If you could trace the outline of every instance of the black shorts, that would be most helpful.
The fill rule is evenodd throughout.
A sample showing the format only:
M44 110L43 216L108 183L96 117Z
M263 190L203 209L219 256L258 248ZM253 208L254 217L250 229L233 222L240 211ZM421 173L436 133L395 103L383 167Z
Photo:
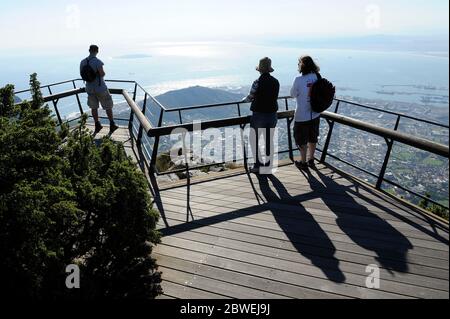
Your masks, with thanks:
M318 142L320 122L320 117L306 122L295 122L294 129L294 135L295 141L297 146L303 146L309 143L316 143Z

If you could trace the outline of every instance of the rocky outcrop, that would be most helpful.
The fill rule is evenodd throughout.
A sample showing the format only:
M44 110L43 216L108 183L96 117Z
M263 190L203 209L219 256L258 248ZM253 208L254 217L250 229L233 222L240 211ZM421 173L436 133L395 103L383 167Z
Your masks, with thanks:
M222 164L215 164L214 160L207 157L203 158L195 154L191 150L187 150L186 154L184 154L183 149L179 149L176 157L172 158L168 152L163 153L159 155L156 162L156 166L159 172L167 172L174 171L174 173L163 175L157 178L162 182L171 182L188 178L187 177L186 166L186 159L190 168L189 173L189 177L199 177L227 170L226 166ZM205 167L201 166L209 165Z

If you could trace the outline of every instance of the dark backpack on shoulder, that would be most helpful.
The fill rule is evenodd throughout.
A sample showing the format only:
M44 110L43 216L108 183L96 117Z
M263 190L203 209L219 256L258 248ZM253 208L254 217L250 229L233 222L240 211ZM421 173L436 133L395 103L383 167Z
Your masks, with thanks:
M317 72L318 79L313 85L311 91L311 107L313 111L317 113L321 113L328 109L333 103L335 95L335 86L331 82L324 78Z
M97 76L97 74L94 69L90 66L89 61L89 59L86 59L87 63L81 69L80 74L83 80L88 83L94 82Z

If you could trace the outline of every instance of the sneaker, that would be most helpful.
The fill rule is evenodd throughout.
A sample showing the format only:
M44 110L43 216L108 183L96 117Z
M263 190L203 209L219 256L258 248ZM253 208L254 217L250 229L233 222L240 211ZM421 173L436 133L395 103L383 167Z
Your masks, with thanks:
M96 134L100 132L103 128L103 127L100 122L97 122L95 125L95 129L94 134Z
M111 124L110 127L110 129L109 134L111 135L120 127L115 124Z
M308 170L308 164L306 162L296 161L295 160L295 164L298 169L303 170Z
M314 169L316 169L316 167L314 159L312 159L308 161L308 164L309 168Z

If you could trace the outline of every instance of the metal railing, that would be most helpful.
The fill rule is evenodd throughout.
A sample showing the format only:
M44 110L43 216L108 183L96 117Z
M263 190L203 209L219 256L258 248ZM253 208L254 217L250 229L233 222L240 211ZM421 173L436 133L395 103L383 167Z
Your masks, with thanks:
M447 145L440 144L426 139L399 132L399 125L402 119L407 119L443 128L449 129L448 125L387 110L340 99L336 99L334 110L325 112L320 116L328 123L328 130L323 148L317 148L321 153L320 162L326 162L327 156L377 179L374 188L381 189L383 183L387 183L404 191L447 209L447 207L422 194L416 192L386 178L386 170L391 156L394 143L406 145L444 157L449 159L449 149ZM109 80L108 83L132 85L133 90L129 91L122 89L110 89L111 94L122 95L130 108L130 118L117 120L127 121L131 136L137 147L144 150L144 162L151 174L160 175L171 174L186 171L189 180L189 170L205 168L226 163L218 163L198 165L190 167L186 160L185 169L172 170L165 172L159 172L156 167L161 137L168 136L176 129L185 129L191 132L196 129L194 123L184 123L183 118L183 113L194 110L200 110L211 109L220 107L235 108L238 116L234 117L210 120L201 123L201 130L234 126L239 126L242 132L250 122L250 115L245 116L243 110L245 103L241 101L235 102L192 106L177 108L166 108L140 85L136 81ZM381 168L378 175L328 152L336 123L384 138L387 148ZM81 78L67 81L42 86L41 89L47 89L50 94L43 99L47 102L52 102L59 125L63 123L58 107L59 100L70 96L76 96L80 114L85 114L79 95L86 93ZM366 110L376 111L397 117L391 130L339 114L340 107L343 103ZM294 149L291 126L294 119L294 110L289 108L289 101L293 98L285 96L278 99L282 102L282 110L278 112L278 120L285 120L288 140L288 148L277 152L281 154L289 154L289 159L294 160ZM146 114L149 102L153 103L158 108L159 114L156 118L156 125L152 125ZM178 122L171 125L163 126L163 120L170 114L178 114ZM53 94L52 87L71 84L73 89ZM244 147L242 160L247 168L248 156ZM140 102L136 101L139 89L143 94L143 98ZM144 136L154 139L153 143L143 142ZM15 92L16 95L29 92L29 90ZM136 119L138 123L138 127L133 126ZM75 118L66 122L74 121L79 118ZM244 137L242 133L242 141L244 145ZM76 83L82 83L78 88ZM140 108L139 103L143 103Z

